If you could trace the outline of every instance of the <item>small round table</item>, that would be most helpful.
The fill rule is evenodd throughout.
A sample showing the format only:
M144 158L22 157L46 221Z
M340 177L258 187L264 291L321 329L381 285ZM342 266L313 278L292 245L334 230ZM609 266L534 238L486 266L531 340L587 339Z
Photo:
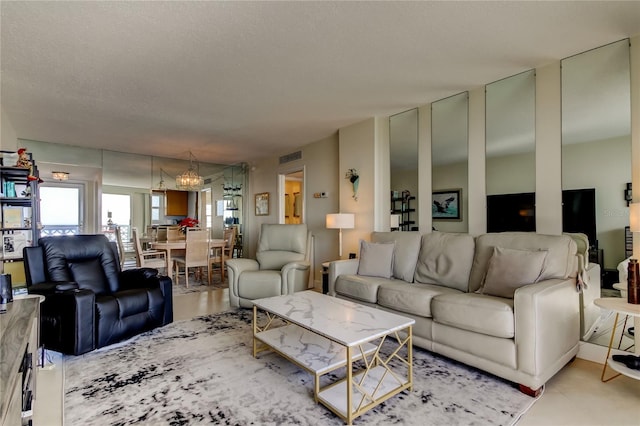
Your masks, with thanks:
M640 380L640 370L631 369L622 363L611 360L611 351L618 320L619 314L629 315L634 318L635 331L640 330L640 304L632 304L628 303L626 298L612 297L607 298L599 298L594 300L595 305L605 309L611 310L616 313L614 323L611 334L608 350L601 377L601 382L607 382L617 377L622 374L635 379ZM640 355L640 337L636 331L634 336L635 344L635 355ZM619 373L606 379L604 378L607 366Z

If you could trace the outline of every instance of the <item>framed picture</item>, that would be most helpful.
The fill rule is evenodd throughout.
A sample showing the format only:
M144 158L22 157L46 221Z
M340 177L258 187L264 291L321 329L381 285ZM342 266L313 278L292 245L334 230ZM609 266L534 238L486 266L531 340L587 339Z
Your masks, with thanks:
M461 189L456 189L432 191L432 218L435 220L455 220L459 221L462 220L461 211Z
M255 216L264 216L269 215L269 192L264 192L266 193L261 193L255 194Z

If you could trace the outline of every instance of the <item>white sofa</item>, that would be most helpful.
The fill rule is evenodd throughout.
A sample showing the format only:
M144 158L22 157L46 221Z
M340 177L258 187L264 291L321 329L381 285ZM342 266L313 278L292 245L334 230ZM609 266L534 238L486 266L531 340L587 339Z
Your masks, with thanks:
M371 236L372 243L363 242L359 259L332 261L329 268L329 294L401 314L414 319L413 344L483 370L518 384L524 393L537 394L546 381L577 355L580 334L579 293L576 288L578 264L575 241L567 235L552 236L532 233L492 233L475 237L465 234L434 232L422 235L416 232L374 232ZM383 260L382 250L389 248L383 243L393 243L392 260Z

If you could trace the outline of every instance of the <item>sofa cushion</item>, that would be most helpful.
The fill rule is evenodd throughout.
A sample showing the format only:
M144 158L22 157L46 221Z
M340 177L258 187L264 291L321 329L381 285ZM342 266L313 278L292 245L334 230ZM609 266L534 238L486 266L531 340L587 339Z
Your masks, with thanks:
M469 281L469 291L473 292L480 288L486 273L490 259L496 246L514 249L531 250L547 250L548 254L539 281L555 278L565 279L571 276L575 276L577 264L575 261L576 245L571 237L564 235L546 235L529 232L505 232L501 233L489 233L478 236L475 240L475 255Z
M479 291L481 293L500 297L513 298L516 289L537 282L541 275L544 263L547 256L548 251L532 250L523 250L494 247L494 251L489 264L483 285Z
M390 279L376 277L353 275L341 275L336 279L335 290L337 294L342 295L346 297L371 303L377 303L377 299L378 289L381 284L391 281Z
M251 300L268 297L277 296L282 294L281 276L280 271L268 270L260 270L256 271L245 271L238 277L238 297Z
M435 284L460 290L464 292L468 291L469 276L474 256L474 238L467 234L435 232L422 235L422 241L415 274L415 281L420 283Z
M387 243L372 243L361 240L360 249L360 255L357 275L387 278L391 278L395 244L393 242Z
M371 237L371 242L380 243L395 242L395 247L393 261L393 277L411 283L414 279L414 275L419 254L422 235L418 232L414 231L406 232L372 232Z
M515 334L515 321L513 305L513 300L509 299L471 293L462 294L441 294L433 298L431 305L432 314L435 322L470 331L503 338L513 338Z
M418 283L410 285L404 281L398 280L393 280L387 282L381 283L378 290L377 303L381 306L395 310L401 313L408 313L428 318L432 316L431 309L431 301L433 297L445 293L453 293L460 294L461 291L437 285L423 284Z

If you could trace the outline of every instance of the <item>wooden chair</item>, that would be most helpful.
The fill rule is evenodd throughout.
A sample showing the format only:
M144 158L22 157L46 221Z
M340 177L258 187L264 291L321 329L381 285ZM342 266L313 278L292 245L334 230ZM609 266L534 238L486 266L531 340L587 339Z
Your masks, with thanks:
M143 250L138 233L137 227L132 227L132 232L136 257L136 267L145 267L168 270L168 265L165 251L155 250Z
M209 268L209 283L213 282L212 281L212 277L215 265L220 264L221 280L224 281L224 262L225 258L224 253L224 247L210 247Z
M183 240L185 237L182 233L179 226L171 226L167 228L167 241L174 241Z
M174 262L175 281L178 282L179 270L179 265L184 265L186 287L189 288L189 276L188 272L190 267L207 267L207 276L210 284L209 238L207 229L201 228L187 228L186 237L186 248L184 256L178 256L173 258Z
M167 241L167 226L158 226L156 229L156 241Z
M125 242L122 236L122 230L120 226L116 226L115 230L117 247L118 247L118 253L120 260L120 266L121 270L125 269L125 265L129 266L133 266L136 262L136 256L135 249L129 241Z
M236 235L237 229L234 225L230 227L225 229L223 237L225 241L224 256L227 259L231 258L233 254L234 249L236 242Z

